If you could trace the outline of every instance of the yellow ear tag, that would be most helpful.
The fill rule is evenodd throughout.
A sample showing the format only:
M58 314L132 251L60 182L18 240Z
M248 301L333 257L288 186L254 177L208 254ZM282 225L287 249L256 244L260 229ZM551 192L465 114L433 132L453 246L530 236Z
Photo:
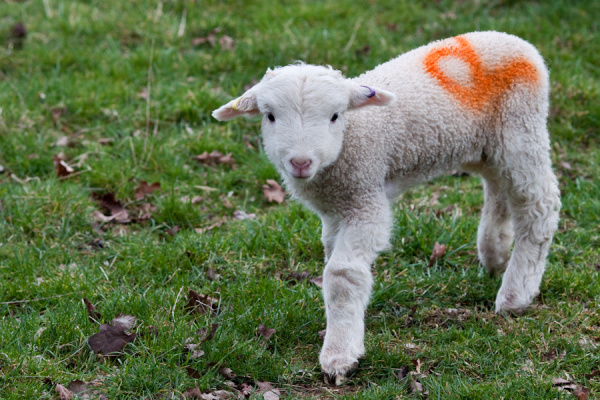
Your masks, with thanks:
M240 98L237 98L231 106L232 110L236 111L240 111L239 110L237 107L237 106L239 102L242 98L243 97L238 97Z

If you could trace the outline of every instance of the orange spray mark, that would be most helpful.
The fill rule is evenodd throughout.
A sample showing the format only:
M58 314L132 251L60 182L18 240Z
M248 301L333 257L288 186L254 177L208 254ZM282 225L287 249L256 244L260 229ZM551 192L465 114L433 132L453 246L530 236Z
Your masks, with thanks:
M524 57L516 57L504 66L494 69L486 69L466 38L458 36L454 38L456 45L440 47L432 50L424 59L425 70L429 75L438 80L441 86L465 106L476 111L483 111L493 99L495 99L507 90L517 81L528 83L536 83L539 77L536 67ZM453 57L464 61L468 67L471 77L471 82L468 87L460 84L445 74L438 64L444 57Z

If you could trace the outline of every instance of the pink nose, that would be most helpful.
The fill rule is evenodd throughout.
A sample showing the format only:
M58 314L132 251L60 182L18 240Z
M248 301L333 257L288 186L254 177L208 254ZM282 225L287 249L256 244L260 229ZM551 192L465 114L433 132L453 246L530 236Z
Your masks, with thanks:
M312 160L308 158L292 158L290 161L293 167L299 170L303 170L308 168L311 164Z

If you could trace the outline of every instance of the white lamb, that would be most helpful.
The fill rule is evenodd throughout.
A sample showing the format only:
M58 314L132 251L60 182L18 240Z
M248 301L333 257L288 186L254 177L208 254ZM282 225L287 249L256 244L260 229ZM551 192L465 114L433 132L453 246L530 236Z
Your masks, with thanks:
M326 264L323 274L323 294L326 308L327 328L320 360L325 379L339 384L364 353L364 315L373 282L370 267L377 254L388 246L392 224L391 202L405 189L457 168L482 175L485 200L477 240L480 261L491 275L505 271L496 301L496 312L522 312L537 296L553 234L557 227L560 204L559 193L549 154L549 137L546 125L549 91L548 72L542 58L532 45L512 35L495 32L475 32L435 42L404 54L354 79L345 79L340 72L328 67L299 64L269 70L258 85L213 112L215 119L228 120L241 115L262 115L262 133L265 152L278 169L290 192L320 216ZM514 236L514 250L510 255Z

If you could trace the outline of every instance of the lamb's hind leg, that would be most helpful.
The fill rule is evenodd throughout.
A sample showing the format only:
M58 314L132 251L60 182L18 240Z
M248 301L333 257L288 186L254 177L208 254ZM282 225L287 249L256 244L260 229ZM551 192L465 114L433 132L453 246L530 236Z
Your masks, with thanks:
M484 200L485 200L478 232L477 244L479 257L480 261L484 266L490 275L498 275L505 271L510 257L510 250L514 235L512 222L509 210L508 199L504 186L500 177L488 173L484 175Z
M547 152L535 159L531 157L536 151L524 152L512 158L511 170L504 171L508 181L507 192L510 212L513 219L515 242L513 251L496 300L496 312L507 311L519 313L525 310L539 293L539 288L545 268L547 256L554 232L557 228L560 205L559 192L556 178L551 168L551 164Z

